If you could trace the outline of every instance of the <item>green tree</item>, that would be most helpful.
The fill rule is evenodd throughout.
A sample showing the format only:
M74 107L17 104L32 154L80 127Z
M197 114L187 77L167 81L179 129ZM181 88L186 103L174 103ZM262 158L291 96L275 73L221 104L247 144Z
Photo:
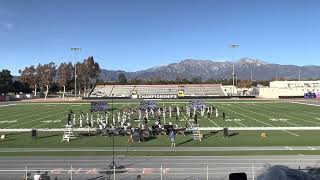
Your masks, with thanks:
M125 74L124 73L120 73L118 76L118 78L117 82L122 85L128 84L127 83L127 79Z
M7 94L9 91L11 87L12 83L12 76L10 71L5 69L0 72L0 94Z
M199 76L195 76L194 78L193 76L191 80L193 84L198 84L202 83L202 78Z

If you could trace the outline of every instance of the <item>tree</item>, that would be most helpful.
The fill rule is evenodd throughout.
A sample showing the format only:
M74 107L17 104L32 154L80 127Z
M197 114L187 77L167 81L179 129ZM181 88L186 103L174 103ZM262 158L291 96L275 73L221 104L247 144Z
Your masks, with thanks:
M49 89L50 84L53 82L53 79L56 73L56 65L52 62L48 63L50 64L45 64L43 65L39 64L36 70L37 70L37 75L39 79L39 81L41 92L45 86L46 88L45 95L45 99L46 99L48 95Z
M25 84L20 81L14 81L12 84L12 89L14 93L17 93L22 92L29 93L33 91L28 87L25 85L27 84Z
M250 80L240 80L238 84L240 88L250 88L252 83L251 82Z
M197 77L192 77L191 81L192 81L193 84L198 84L202 83L202 78L199 76L195 76Z
M117 80L119 84L123 85L127 84L127 79L125 74L124 73L120 73L118 76L118 80Z
M0 72L0 95L3 94L7 94L10 89L10 87L12 83L12 76L10 71L5 69Z
M61 63L58 68L57 72L58 78L58 83L60 87L63 87L63 98L65 98L66 84L67 86L68 80L69 82L72 78L73 67L71 62L67 63L69 64L65 63Z
M34 96L37 96L37 90L39 77L38 77L36 68L33 65L29 67L25 67L25 69L23 71L19 70L20 75L21 73L20 80L26 84L27 84L31 87L29 88L34 88Z
M79 89L80 92L83 88L84 92L85 92L90 88L92 80L96 80L100 72L100 67L98 63L93 60L95 59L91 56L90 56L81 63L77 63L76 65L77 77L77 81ZM79 80L79 84L78 82Z

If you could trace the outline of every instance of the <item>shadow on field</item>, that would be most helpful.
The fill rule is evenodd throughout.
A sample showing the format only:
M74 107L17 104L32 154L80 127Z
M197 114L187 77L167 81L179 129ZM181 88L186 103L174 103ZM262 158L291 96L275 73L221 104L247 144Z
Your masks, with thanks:
M193 138L191 138L189 139L184 141L177 144L178 145L182 145L193 141Z
M157 139L157 137L153 136L148 136L150 137L146 137L142 140L146 142L149 141Z
M0 140L0 144L2 142L14 141L18 139L14 138L12 139L10 139Z
M240 134L237 132L233 132L229 134L229 137L232 137L235 136Z
M215 135L221 131L221 130L217 131L211 131L210 133L206 134L203 135L203 139L206 139Z
M28 132L14 132L6 134L6 136L17 135L26 133ZM31 132L30 131L30 133L31 133Z
M53 137L62 136L61 134L50 134L52 135L42 136L41 136L36 139L41 139Z

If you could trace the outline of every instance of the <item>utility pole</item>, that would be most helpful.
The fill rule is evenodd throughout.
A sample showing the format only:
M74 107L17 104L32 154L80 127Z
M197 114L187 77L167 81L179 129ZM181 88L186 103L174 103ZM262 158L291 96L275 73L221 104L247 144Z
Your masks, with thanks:
M299 77L298 78L300 82L301 79L301 70L299 68Z
M250 75L251 87L253 83L253 69L251 67Z
M233 82L232 93L234 96L234 92L235 80L235 48L239 48L240 45L238 44L230 44L229 47L233 49L233 63L232 72Z
M76 68L77 62L76 62L75 62L74 67L75 71L74 69L74 79L75 77L74 83L75 97L76 99L77 95L77 66ZM81 51L81 48L70 48L71 51L76 53ZM77 61L77 58L75 58L76 60Z

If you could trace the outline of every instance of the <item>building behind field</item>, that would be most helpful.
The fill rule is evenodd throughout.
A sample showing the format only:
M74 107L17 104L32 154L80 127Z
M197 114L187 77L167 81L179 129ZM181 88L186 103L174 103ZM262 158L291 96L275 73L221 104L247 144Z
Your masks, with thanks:
M304 97L306 93L315 93L318 99L320 96L320 80L316 81L271 81L269 87L260 87L259 90L259 97L262 98L288 98L293 97L291 98L300 97Z

